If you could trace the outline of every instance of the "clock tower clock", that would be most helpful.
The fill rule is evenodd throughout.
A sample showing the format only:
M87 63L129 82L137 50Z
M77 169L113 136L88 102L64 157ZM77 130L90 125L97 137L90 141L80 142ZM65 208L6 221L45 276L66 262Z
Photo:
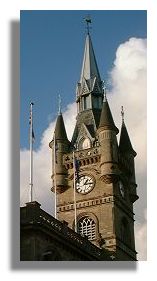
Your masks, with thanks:
M133 204L138 198L136 191L136 186L134 163L134 158L136 154L132 147L123 117L120 138L119 146L117 140L117 135L119 131L114 122L108 101L104 95L103 83L100 76L90 35L88 31L86 38L83 61L80 80L77 84L76 95L76 102L78 110L75 127L71 142L67 138L64 122L61 111L58 116L55 131L55 135L57 146L57 150L54 149L54 138L50 144L52 151L52 157L54 158L54 150L56 154L55 175L53 168L52 173L52 180L56 182L57 198L57 219L67 221L69 227L75 230L74 226L75 214L77 221L77 232L81 235L86 235L90 241L99 247L105 248L113 252L118 260L136 260L135 242L134 235L134 221ZM73 163L73 151L79 164L75 185L74 183L75 177ZM75 192L75 201L74 198L74 190ZM54 193L54 186L52 190Z

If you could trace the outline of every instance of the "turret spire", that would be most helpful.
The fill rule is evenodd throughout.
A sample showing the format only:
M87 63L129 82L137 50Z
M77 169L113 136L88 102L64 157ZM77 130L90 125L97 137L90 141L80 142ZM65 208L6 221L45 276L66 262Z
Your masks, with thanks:
M120 137L119 146L120 152L124 154L125 153L131 153L135 156L134 157L136 156L136 152L134 150L132 146L128 132L124 121L124 110L122 105L121 110L122 122L121 133Z
M99 128L109 128L115 131L117 135L119 131L117 127L115 126L111 111L110 110L110 109L107 99L103 102L102 112L101 110L101 115L100 119Z
M57 118L55 129L55 134L56 140L65 140L67 139L67 135L65 127L63 118L62 113L60 113Z

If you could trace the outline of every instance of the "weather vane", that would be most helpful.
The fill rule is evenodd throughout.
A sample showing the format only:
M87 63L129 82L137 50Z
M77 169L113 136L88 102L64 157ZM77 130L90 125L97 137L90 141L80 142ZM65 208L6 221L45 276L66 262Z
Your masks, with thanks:
M124 111L123 106L121 106L121 110L122 122L124 122Z
M85 19L86 23L87 32L89 35L89 30L91 27L90 25L92 22L89 14Z

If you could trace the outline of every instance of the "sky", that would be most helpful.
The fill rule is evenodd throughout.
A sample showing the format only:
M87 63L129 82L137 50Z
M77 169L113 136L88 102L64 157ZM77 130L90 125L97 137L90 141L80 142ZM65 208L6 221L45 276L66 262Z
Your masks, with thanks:
M146 210L147 206L146 183L147 172L146 145L146 125L147 121L146 112L146 51L147 23L145 11L89 11L55 11L22 11L20 21L20 111L21 181L21 205L27 202L28 196L29 162L29 144L28 140L29 122L29 105L30 101L34 102L34 130L35 134L34 169L34 196L41 203L43 208L48 212L53 213L54 198L50 190L51 186L51 155L48 145L52 138L56 118L58 109L58 93L62 98L62 110L67 132L70 139L75 123L76 112L75 101L75 89L80 77L86 32L86 26L84 22L86 15L90 14L92 21L92 28L90 31L100 73L102 80L109 80L108 93L108 99L116 126L120 129L121 123L120 109L122 104L124 107L125 117L125 121L131 140L133 147L137 153L136 162L136 175L138 187L138 194L140 198L135 205L135 215L136 222L135 226L137 250L139 251L139 260L146 260Z
M64 111L68 104L75 101L75 94L76 84L80 78L81 67L84 48L84 44L86 33L86 25L84 19L88 14L91 16L92 24L91 34L93 43L102 80L107 80L113 64L117 47L122 43L132 37L142 38L146 37L146 11L92 11L52 11L21 11L20 20L20 108L21 112L20 125L20 144L21 148L28 148L29 105L30 101L34 102L34 127L36 139L35 146L36 150L39 146L42 133L45 128L57 115L58 101L58 95L60 94L62 98L62 110Z

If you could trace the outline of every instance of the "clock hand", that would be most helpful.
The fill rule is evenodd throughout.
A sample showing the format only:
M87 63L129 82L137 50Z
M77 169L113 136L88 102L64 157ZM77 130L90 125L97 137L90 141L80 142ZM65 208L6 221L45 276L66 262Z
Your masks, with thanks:
M84 184L84 185L88 184L88 179L87 179Z

